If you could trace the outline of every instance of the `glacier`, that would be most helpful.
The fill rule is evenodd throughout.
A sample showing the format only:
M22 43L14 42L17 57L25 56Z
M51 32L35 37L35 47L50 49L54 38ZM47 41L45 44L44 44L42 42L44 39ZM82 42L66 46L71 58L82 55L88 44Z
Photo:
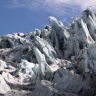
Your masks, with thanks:
M57 20L55 17L51 16L48 17L49 25L46 25L44 29L43 30L37 29L31 32L26 34L22 33L16 33L0 36L0 94L1 94L5 96L37 96L86 96L95 96L96 94L96 15L94 11L91 7L88 7L87 9L83 11L82 15L83 16L74 18L68 27L64 26L62 22Z

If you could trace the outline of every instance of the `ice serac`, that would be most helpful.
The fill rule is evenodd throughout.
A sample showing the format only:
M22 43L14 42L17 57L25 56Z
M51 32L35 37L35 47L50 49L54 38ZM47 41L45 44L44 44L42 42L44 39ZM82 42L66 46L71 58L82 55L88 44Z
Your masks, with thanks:
M86 45L93 43L94 43L94 41L91 36L90 37L89 31L87 27L86 23L83 22L82 18L79 18L75 19L75 28L77 36L78 39L80 44L88 44Z
M96 24L94 20L93 20L91 16L89 16L88 19L87 23L88 22L87 24L90 34L95 41L96 37L96 35L95 37L96 31Z
M40 78L43 79L45 75L45 72L50 71L50 69L46 61L44 54L41 53L38 48L35 47L34 49L35 53L39 66L38 73Z
M96 17L94 12L92 8L90 7L88 7L83 13L82 19L83 19L87 26L89 30L89 32L93 39L94 41L96 38L95 36L96 32Z
M75 75L71 74L71 72L69 72L66 70L59 70L55 73L58 73L58 79L56 79L56 75L54 76L55 78L55 80L58 80L54 82L56 83L54 86L56 89L62 91L60 92L66 91L64 92L76 93L80 92L80 91L83 87L84 86L90 86L85 83L87 81L85 80L84 82L81 76L77 74ZM80 82L75 82L78 81ZM70 91L70 89L71 89L71 90Z
M35 36L36 44L36 45L46 57L46 61L49 61L47 62L51 61L51 62L55 59L53 58L57 58L57 54L52 46L50 46L50 44L45 40L44 39L37 36ZM53 60L52 61L52 59L53 59Z
M51 33L52 38L51 41L57 52L60 56L61 58L63 54L62 53L64 52L60 52L64 50L64 47L66 47L69 37L70 39L70 34L62 24L62 23L59 22L56 18L51 16L50 18L49 16L49 23L52 29L52 33L51 31L52 35Z
M33 75L36 75L38 72L38 65L27 61L28 60L21 60L20 66L25 72L25 73ZM20 70L21 70L21 69L20 68Z
M89 65L90 72L95 73L96 73L96 62L95 64L96 60L96 41L94 45L93 43L90 47L89 45L88 51L89 55L88 67Z
M90 6L85 10L83 12L83 16L82 17L85 22L88 18L88 16L91 16L94 21L96 21L96 18L95 13L91 6Z
M52 32L56 32L54 34L56 34L57 37L54 38L58 40L58 43L56 42L54 42L58 44L58 46L55 47L60 48L60 46L63 46L63 43L65 43L70 36L70 33L65 28L64 26L62 26L62 23L60 23L59 21L57 21L57 19L55 17L49 17L49 23L52 29ZM59 44L58 43L59 43Z

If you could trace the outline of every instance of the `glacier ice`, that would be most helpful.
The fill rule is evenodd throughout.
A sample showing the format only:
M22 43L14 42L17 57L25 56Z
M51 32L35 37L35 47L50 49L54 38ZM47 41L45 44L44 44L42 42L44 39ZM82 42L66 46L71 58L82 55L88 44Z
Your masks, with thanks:
M0 36L0 76L1 80L0 93L9 95L8 91L13 91L17 92L18 88L21 91L25 90L29 92L30 89L31 93L31 96L84 96L95 96L96 94L96 31L96 18L95 13L91 7L89 7L84 11L83 12L83 16L74 18L68 27L65 27L62 22L57 20L54 16L49 16L48 20L50 25L46 25L44 29L43 30L37 29L29 33L25 34L21 32L19 33L15 33L2 36ZM25 94L22 95L25 96Z

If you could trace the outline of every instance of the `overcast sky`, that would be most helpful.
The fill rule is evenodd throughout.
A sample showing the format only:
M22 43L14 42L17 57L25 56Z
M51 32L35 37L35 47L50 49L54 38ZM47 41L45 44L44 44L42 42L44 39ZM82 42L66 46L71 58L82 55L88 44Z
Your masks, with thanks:
M42 29L44 28L44 26L49 24L48 22L48 18L49 16L53 16L57 18L58 20L62 21L65 26L69 24L71 22L71 18L81 16L83 10L84 10L89 6L91 6L95 11L96 9L96 0L0 0L0 35L2 35L17 32L22 32L27 33L32 32L35 28Z

